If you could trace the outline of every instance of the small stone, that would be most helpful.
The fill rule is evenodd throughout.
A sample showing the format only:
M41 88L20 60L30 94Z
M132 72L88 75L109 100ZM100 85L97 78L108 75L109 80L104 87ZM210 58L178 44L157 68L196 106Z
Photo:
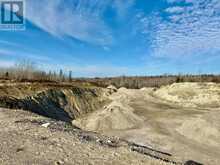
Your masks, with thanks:
M111 140L107 140L107 143L112 143L112 141Z
M203 164L190 160L184 163L186 164L183 165L203 165Z
M44 123L46 124L42 124L41 126L47 128L49 128L47 127L51 124L49 123Z
M115 157L119 156L119 154L114 152L113 155Z
M60 160L58 161L57 162L56 160L55 165L61 165L65 163L64 161Z

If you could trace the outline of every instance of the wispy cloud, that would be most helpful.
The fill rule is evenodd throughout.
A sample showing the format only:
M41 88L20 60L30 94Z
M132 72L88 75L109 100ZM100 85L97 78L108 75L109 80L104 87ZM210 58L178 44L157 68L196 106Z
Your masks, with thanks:
M170 7L166 9L166 12L171 13L169 14L181 13L185 10L184 9L183 7L175 6L174 7Z
M6 49L4 49L0 48L0 56L4 56L6 55L9 56L7 55L12 55L14 52L10 50Z
M31 52L29 51L30 52L19 51L16 49L0 48L0 57L2 56L9 57L15 59L28 59L32 61L45 61L43 62L47 61L47 62L51 60L49 57L43 56L36 53Z
M106 26L104 22L100 17L105 6L108 1L88 0L87 1L83 0L77 0L73 1L67 0L64 4L64 0L42 0L41 2L34 0L28 0L27 3L27 17L30 21L44 30L57 37L69 36L79 40L84 41L95 44L103 45L107 45L112 43L112 38L110 29Z
M49 71L49 70L56 71L58 72L61 68L65 73L67 73L72 70L73 76L78 77L100 77L119 76L124 75L129 72L129 69L127 67L123 67L110 65L104 65L98 64L94 65L84 64L78 65L80 64L70 64L72 65L66 64L62 64L64 65L53 63L55 64L42 63L38 63L38 66L43 69Z
M116 10L119 17L120 18L122 18L127 15L128 10L134 5L135 1L136 0L125 0L127 1L123 0L114 0L113 2L113 6Z
M161 13L156 13L153 15L145 17L142 22L146 28L151 28L152 45L151 46L153 55L159 57L174 57L198 55L211 55L220 53L220 0L166 0L171 5ZM146 30L145 29L145 33L150 31Z
M4 45L15 46L22 46L20 44L12 42L5 40L0 40L0 45Z
M27 19L45 31L57 37L62 37L67 36L72 37L81 41L103 46L110 45L114 42L114 38L112 34L112 29L107 26L103 18L103 14L107 7L114 5L116 11L120 16L125 14L127 9L131 6L133 0L124 1L122 0L64 0L46 0L41 0L40 2L35 0L27 0Z
M0 68L5 68L14 66L15 63L13 61L7 60L0 60Z
M112 76L120 76L126 74L128 72L128 68L124 67L114 66L110 66L94 65L88 65L84 67L78 66L66 68L69 69L73 70L73 73L77 74L77 76L81 76L80 75L93 77L95 76L99 77Z

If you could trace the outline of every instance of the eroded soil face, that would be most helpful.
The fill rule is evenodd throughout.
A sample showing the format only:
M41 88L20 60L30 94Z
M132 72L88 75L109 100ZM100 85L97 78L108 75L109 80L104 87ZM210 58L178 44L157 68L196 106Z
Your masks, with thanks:
M83 129L103 133L112 136L118 136L136 143L152 147L172 154L179 160L183 160L184 161L190 159L207 164L220 164L220 92L220 85L211 83L206 84L190 83L184 83L182 84L176 84L158 89L145 88L140 90L133 90L122 88L120 89L109 97L113 102L101 109L75 121L72 123Z
M99 109L108 102L107 98L103 96L105 89L96 87L79 85L75 84L53 83L48 84L46 83L15 83L1 84L0 82L0 107L12 109L21 109L33 112L43 116L49 117L57 120L61 120L66 122L70 122L74 119L93 111Z

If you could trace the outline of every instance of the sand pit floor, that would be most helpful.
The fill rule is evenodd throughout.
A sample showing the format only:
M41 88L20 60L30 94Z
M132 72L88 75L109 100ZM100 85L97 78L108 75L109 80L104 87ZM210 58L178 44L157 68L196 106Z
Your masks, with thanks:
M141 90L134 90L122 88L110 96L112 103L97 111L73 122L76 125L86 130L100 132L112 136L117 136L136 143L153 147L166 152L172 153L178 160L187 160L191 159L205 164L216 165L220 165L220 108L217 103L213 106L209 106L207 99L202 100L200 97L208 97L212 99L213 103L217 100L220 102L218 99L219 86L214 84L187 84L176 84L171 87L165 87L156 90L149 88L145 88ZM184 89L190 87L194 88L197 87L192 95L191 92L192 101L189 105L189 99L184 100L187 104L180 100L182 99L178 94L184 95ZM171 90L173 97L181 99L172 101L170 97L165 98L166 95L170 95ZM189 89L188 88L185 92L188 93ZM205 94L208 90L209 95ZM214 91L213 96L212 95L211 91ZM165 91L167 88L167 94ZM180 89L178 90L178 85Z

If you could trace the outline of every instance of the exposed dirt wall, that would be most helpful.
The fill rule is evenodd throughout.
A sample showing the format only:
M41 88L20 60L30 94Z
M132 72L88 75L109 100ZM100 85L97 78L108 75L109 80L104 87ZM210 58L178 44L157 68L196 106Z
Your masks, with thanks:
M21 97L13 96L0 96L0 107L14 109L22 109L34 112L38 114L59 120L71 122L74 119L85 114L96 110L100 108L104 105L107 100L103 97L104 89L100 88L91 88L75 87L57 89L57 88L52 89L48 89L44 91L35 94L31 96L25 96Z

